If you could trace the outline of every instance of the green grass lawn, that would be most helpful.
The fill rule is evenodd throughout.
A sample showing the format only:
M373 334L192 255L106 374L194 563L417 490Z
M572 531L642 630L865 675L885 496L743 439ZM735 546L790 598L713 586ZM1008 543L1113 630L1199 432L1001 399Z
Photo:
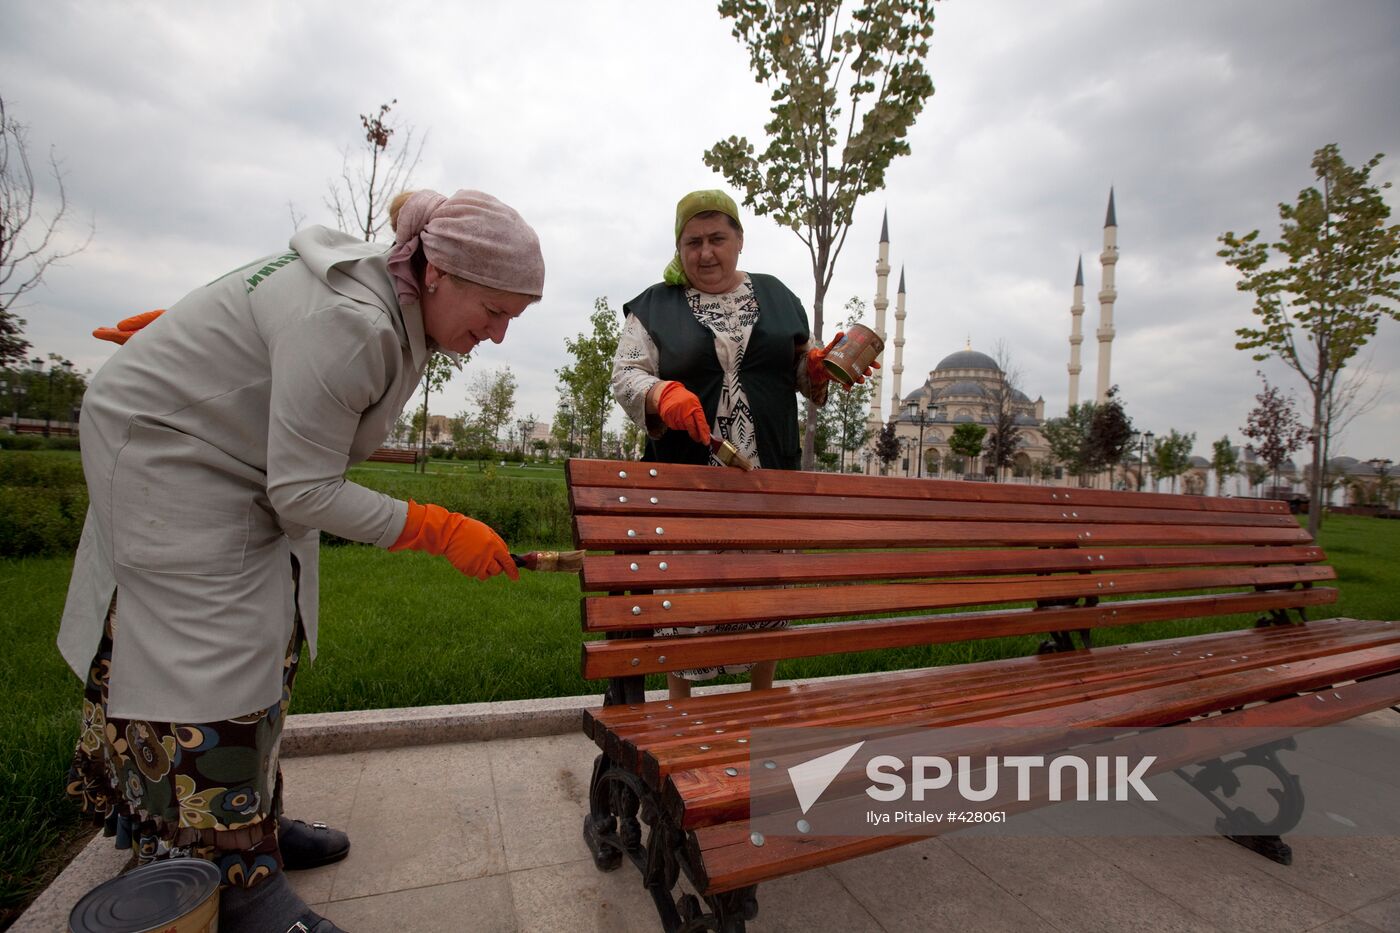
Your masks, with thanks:
M516 585L502 578L482 583L461 577L443 560L414 553L392 554L364 546L323 547L320 657L298 677L293 713L454 703L596 693L604 686L580 679L579 590L574 575L525 573ZM0 791L6 810L0 825L0 929L7 911L26 899L51 867L44 860L79 829L63 794L63 778L77 732L80 684L57 655L54 643L72 559L0 560L0 635L7 650L0 652L0 681L9 685L0 713ZM1400 521L1333 515L1324 524L1322 541L1340 575L1341 602L1317 614L1400 619ZM988 643L910 648L886 652L784 661L779 667L779 678L801 677L967 661L1034 651L1038 638L1024 638ZM1251 624L1250 616L1225 621L1179 622L1098 631L1095 640L1102 645ZM421 484L424 491L451 489L450 477L435 466L429 477L393 477L394 483ZM564 542L522 538L511 542L519 550Z

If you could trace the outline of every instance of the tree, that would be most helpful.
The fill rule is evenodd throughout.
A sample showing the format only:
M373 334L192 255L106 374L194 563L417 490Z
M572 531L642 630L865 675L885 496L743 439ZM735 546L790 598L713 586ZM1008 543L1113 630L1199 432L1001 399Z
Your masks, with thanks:
M1251 491L1256 491L1259 485L1263 483L1268 477L1270 472L1266 465L1258 463L1246 463L1243 468L1244 473L1250 484Z
M423 395L422 420L415 419L415 428L419 434L421 458L421 471L427 473L427 443L429 419L429 398L432 392L442 390L450 380L455 369L449 358L439 353L434 353L430 356L422 378Z
M891 419L880 432L874 448L875 455L881 465L882 474L886 473L891 465L898 459L900 451L899 440L896 435L896 422Z
M987 429L981 425L969 422L965 422L957 425L950 436L949 441L950 451L966 459L970 470L972 462L982 451L982 447Z
M580 333L574 339L565 339L565 347L575 360L572 364L555 370L560 382L561 395L570 397L572 416L577 420L570 425L584 440L584 448L596 455L602 451L604 428L612 405L611 383L612 365L620 334L618 315L609 306L605 296L595 299L594 311L590 317L591 333Z
M1217 495L1223 495L1224 483L1232 476L1240 472L1239 457L1227 434L1226 435L1213 443L1212 448L1212 468L1215 474Z
M470 386L470 393L478 409L478 419L486 436L493 447L498 446L500 428L510 420L514 408L517 380L507 365L501 370L477 373Z
M834 440L838 449L838 470L845 473L846 454L855 452L864 447L874 432L868 425L869 402L874 389L871 383L860 383L848 389L838 389L833 381L828 402L820 411L828 441ZM854 295L846 304L847 317L845 323L847 330L859 322L865 310L865 302Z
M1094 459L1090 436L1095 406L1093 402L1087 401L1069 407L1065 416L1048 419L1043 423L1043 432L1055 460L1064 465L1065 469L1077 477L1081 486L1087 486L1093 471Z
M1293 452L1301 448L1307 440L1308 432L1296 413L1291 399L1274 386L1260 373L1264 386L1262 391L1256 395L1256 407L1250 411L1242 433L1252 441L1248 446L1268 466L1274 477L1274 484L1277 488L1280 468ZM1322 495L1321 482L1310 483L1310 494Z
M1021 430L1016 421L1017 415L1016 404L1019 394L1019 371L1013 370L1008 349L1004 340L997 343L995 359L1001 377L988 389L989 396L987 408L992 424L985 446L986 462L993 468L995 480L1000 481L1000 471L1011 466L1021 442Z
M1089 420L1089 432L1087 443L1090 468L1097 471L1108 469L1122 462L1134 443L1135 435L1131 419L1126 413L1120 396L1118 386L1114 385L1108 391L1104 402L1095 404Z
M551 432L557 447L564 456L570 456L578 451L578 446L574 439L577 435L576 403L566 387L561 384L561 389L554 418L551 427Z
M1177 478L1189 470L1191 453L1195 439L1195 432L1183 434L1172 428L1166 436L1157 438L1154 442L1149 461L1156 478L1171 478L1171 490L1175 494L1177 485Z
M18 365L25 362L30 345L23 337L25 322L15 311L21 297L41 285L49 268L86 248L92 238L92 228L81 245L63 248L54 243L68 210L63 174L52 150L49 155L49 169L56 187L57 205L46 219L35 205L38 194L34 172L29 159L27 126L9 117L4 100L0 96L0 366Z
M531 442L531 436L534 432L538 424L538 419L534 413L530 412L518 421L518 425L520 441L520 451L523 455Z
M808 249L814 278L813 335L822 342L824 301L859 198L884 186L886 168L895 157L911 152L905 137L934 88L923 66L934 17L932 0L868 0L848 12L840 0L719 0L719 13L734 23L732 34L747 48L756 82L772 87L772 119L765 127L769 144L758 156L748 138L731 136L704 153L704 163L744 193L744 201L758 216L771 215L780 226L792 229ZM805 422L802 467L812 469L818 408L809 402Z
M1236 289L1254 294L1259 327L1237 328L1237 349L1254 351L1257 362L1276 356L1304 380L1312 400L1312 462L1308 529L1314 537L1320 529L1323 500L1321 484L1340 376L1346 365L1376 332L1382 316L1400 320L1400 225L1385 224L1391 213L1380 192L1391 184L1371 185L1370 174L1384 156L1379 153L1358 169L1347 165L1335 143L1315 152L1311 165L1320 187L1303 188L1294 204L1280 203L1281 238L1273 244L1260 243L1258 229L1240 237L1229 231L1219 238L1224 245L1218 254L1241 275ZM1282 262L1271 263L1270 246Z
M364 241L374 241L388 222L388 206L394 195L407 188L412 174L422 156L423 140L414 146L412 126L404 129L402 146L391 153L391 139L401 128L389 121L387 117L397 99L379 106L377 113L360 114L366 148L360 156L359 165L353 166L350 148L343 150L343 163L340 177L329 182L325 204L333 213L340 231L363 237ZM295 226L296 211L288 205Z

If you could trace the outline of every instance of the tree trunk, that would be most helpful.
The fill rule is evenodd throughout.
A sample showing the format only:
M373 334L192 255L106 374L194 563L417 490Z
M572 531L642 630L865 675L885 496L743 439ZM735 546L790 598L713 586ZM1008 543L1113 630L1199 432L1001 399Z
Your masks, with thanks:
M1321 499L1322 483L1322 447L1324 439L1324 432L1322 422L1323 393L1314 391L1314 414L1311 438L1313 450L1312 465L1312 473L1309 483L1308 530L1309 535L1316 539L1320 531L1323 504Z
M428 401L430 392L429 385L425 382L424 388L425 396L423 406L423 424L420 439L421 466L419 469L426 474L427 470L427 444L428 422Z
M815 465L815 440L817 425L818 405L807 399L802 447L801 470L812 471ZM826 289L819 274L816 281L813 308L813 344L821 345L823 337L823 308Z

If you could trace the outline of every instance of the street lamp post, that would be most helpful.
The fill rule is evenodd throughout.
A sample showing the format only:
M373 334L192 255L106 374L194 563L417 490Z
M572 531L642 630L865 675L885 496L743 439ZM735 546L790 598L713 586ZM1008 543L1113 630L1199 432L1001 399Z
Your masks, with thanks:
M910 419L919 425L919 430L917 454L918 460L917 477L922 478L923 448L924 434L929 418L930 407L936 411L936 407L929 406L922 400L910 399L906 404Z
M1150 446L1154 436L1153 432L1147 431L1141 437L1138 478L1137 487L1138 491L1142 491L1144 483L1144 477L1146 461L1146 451Z

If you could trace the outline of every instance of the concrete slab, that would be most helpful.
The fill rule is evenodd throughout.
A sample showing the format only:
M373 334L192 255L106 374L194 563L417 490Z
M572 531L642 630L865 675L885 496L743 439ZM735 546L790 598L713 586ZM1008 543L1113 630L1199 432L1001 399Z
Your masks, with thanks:
M961 838L952 835L946 839L948 846L1051 926L1080 933L1152 930L1157 933L1211 930L1217 928L1098 855L1092 847L1095 840L1074 840L1058 838Z
M1295 854L1293 866L1282 866L1264 859L1259 859L1260 869L1312 896L1348 912L1356 911L1381 899L1400 892L1400 837L1286 837Z
M504 872L506 864L488 756L482 743L367 751L350 819L346 827L353 841L350 855L336 868L330 896L331 901L471 879Z
M553 933L560 930L581 933L654 933L660 926L652 900L641 885L639 875L629 863L610 873L598 872L590 858L546 867L510 872L509 879L517 923L522 933Z
M588 789L596 746L580 733L539 738L504 740L487 744L504 840L507 868L512 871L575 861L590 856L582 838L582 823L588 811Z
M354 803L365 764L364 754L321 755L311 759L284 759L282 763L284 812L287 816L309 822L319 821L342 830L351 824ZM309 903L320 903L330 900L333 885L340 863L321 868L292 873L297 891Z
M1353 917L1388 933L1400 933L1400 895L1392 895L1371 903L1354 912Z
M1222 838L1177 837L1080 839L1096 854L1219 929L1231 931L1271 930L1280 933L1311 930L1342 915L1341 909L1308 894L1263 869L1264 858Z
M934 838L833 866L828 870L883 930L916 933L936 928L979 933L1020 933L1025 930L1046 929L1046 921L952 849L942 839ZM767 890L760 888L761 912L767 909ZM826 892L813 892L813 902L823 903Z
M344 929L361 933L376 931L413 931L417 933L462 933L465 929L478 933L515 933L522 928L517 924L509 879L504 875L493 875L470 880L416 888L372 896L338 901L316 907L317 911Z

